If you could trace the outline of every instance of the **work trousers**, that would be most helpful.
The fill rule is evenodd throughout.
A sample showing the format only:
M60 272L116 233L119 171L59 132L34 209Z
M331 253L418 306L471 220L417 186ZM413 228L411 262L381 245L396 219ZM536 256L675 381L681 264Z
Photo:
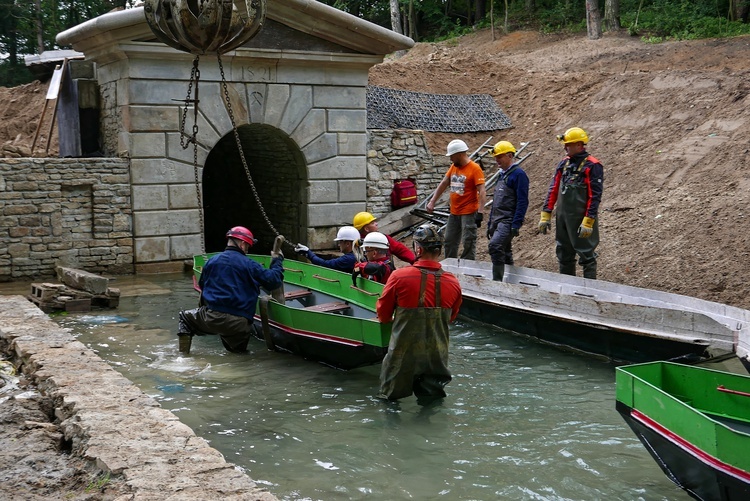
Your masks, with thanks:
M511 231L511 222L500 222L490 237L488 248L492 263L495 265L513 265L514 263L511 243L513 238Z
M179 328L178 335L218 335L227 351L236 353L243 353L247 351L247 346L252 333L252 321L244 317L216 311L203 306L195 309L179 311Z
M450 214L447 223L445 233L445 254L447 258L454 258L458 257L458 251L460 243L463 243L463 248L459 259L466 259L475 260L476 254L476 250L477 228L475 218L475 213L465 215L456 215Z

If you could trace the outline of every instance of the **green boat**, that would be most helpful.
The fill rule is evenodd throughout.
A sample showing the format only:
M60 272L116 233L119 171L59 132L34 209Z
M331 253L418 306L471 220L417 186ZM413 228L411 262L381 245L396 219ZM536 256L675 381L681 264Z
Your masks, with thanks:
M616 371L616 408L667 476L696 500L750 500L750 376L666 362L653 362L619 367Z
M391 331L391 324L381 324L376 317L376 302L383 290L383 284L359 278L355 287L349 274L307 263L286 259L284 263L284 276L283 297L273 298L269 290L260 296L255 314L255 337L265 341L269 349L288 352L343 370L380 363L387 352ZM194 285L197 290L202 267L215 253L194 256L193 275ZM247 255L266 268L270 265L271 256Z

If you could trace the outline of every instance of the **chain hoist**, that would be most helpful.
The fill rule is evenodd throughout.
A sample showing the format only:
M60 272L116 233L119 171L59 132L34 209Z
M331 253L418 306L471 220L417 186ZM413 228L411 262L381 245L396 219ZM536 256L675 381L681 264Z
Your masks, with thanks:
M266 214L251 175L244 153L232 109L221 59L221 55L246 43L260 31L266 16L266 0L146 0L144 7L145 16L151 30L160 41L179 50L195 54L187 93L179 127L181 148L186 149L193 144L193 161L201 238L201 250L205 251L205 225L199 175L198 152L198 116L200 71L199 62L201 55L215 53L221 74L223 92L240 158L256 202L265 221L275 235L280 235ZM185 133L189 105L193 105L193 121L192 134Z

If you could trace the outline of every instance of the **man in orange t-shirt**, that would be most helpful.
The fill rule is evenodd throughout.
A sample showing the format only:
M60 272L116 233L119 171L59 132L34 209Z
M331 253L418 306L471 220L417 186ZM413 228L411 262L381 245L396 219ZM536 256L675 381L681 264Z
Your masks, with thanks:
M468 147L464 141L457 139L449 143L446 156L450 157L452 164L430 200L426 206L427 212L433 212L435 204L446 189L450 186L450 213L445 232L445 257L458 257L459 244L463 241L463 248L460 258L474 260L476 255L476 248L477 228L481 226L486 196L484 174L480 166L469 158Z

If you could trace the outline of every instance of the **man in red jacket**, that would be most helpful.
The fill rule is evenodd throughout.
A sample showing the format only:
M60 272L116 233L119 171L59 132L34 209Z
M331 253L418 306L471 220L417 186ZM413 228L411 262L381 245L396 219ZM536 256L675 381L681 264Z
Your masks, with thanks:
M419 400L445 397L444 386L452 379L448 368L449 324L457 317L462 300L460 284L454 275L443 271L438 260L444 243L435 225L426 224L419 227L413 235L414 248L417 259L413 266L403 267L392 272L376 305L379 322L393 322L389 350L382 363L379 398L394 400L415 394Z

